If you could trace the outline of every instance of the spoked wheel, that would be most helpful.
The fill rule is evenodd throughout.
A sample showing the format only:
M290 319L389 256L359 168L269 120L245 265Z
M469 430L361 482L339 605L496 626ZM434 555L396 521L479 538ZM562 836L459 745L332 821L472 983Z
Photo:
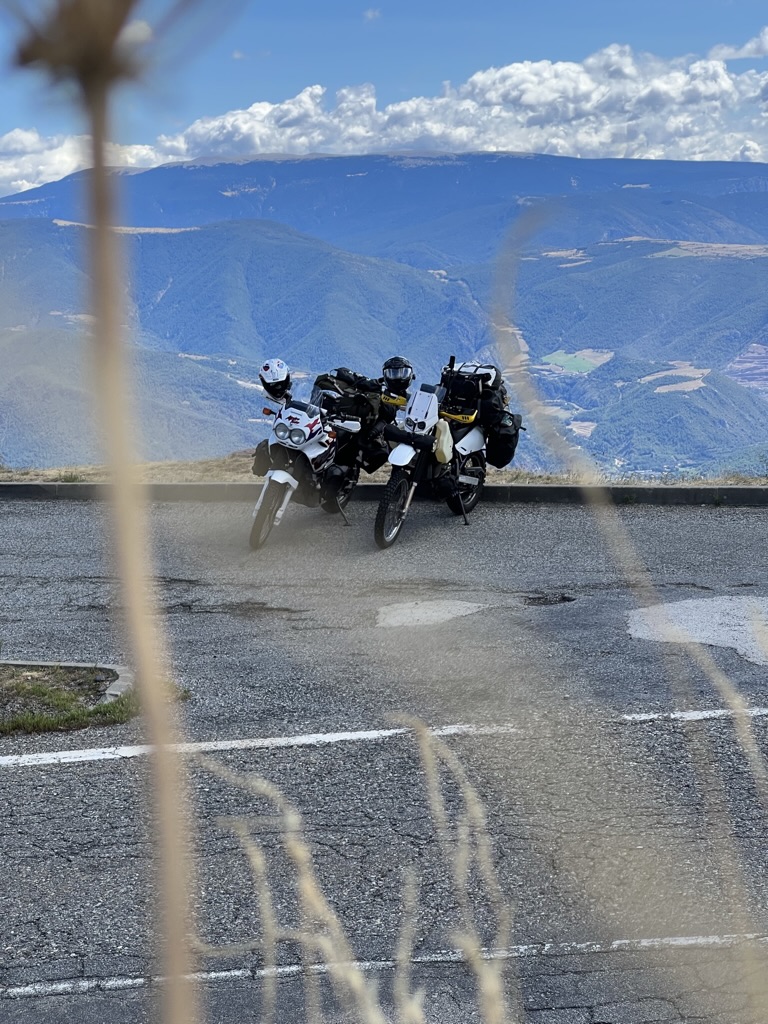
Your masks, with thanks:
M477 504L481 495L486 473L486 465L484 456L479 452L473 452L458 461L458 493L453 493L446 498L446 502L450 510L457 515L462 515L462 501L465 510L468 514Z
M250 546L253 551L262 547L269 535L275 522L275 517L284 497L284 486L277 484L270 480L267 486L267 491L257 514L254 520L250 535Z
M376 544L383 549L387 548L393 544L397 538L403 525L406 504L410 487L408 477L401 473L397 473L392 476L385 487L384 493L380 501L375 519L374 534Z
M359 465L355 465L350 471L350 475L345 481L338 493L331 498L321 500L320 505L323 510L330 514L336 514L346 507L358 482L360 470Z

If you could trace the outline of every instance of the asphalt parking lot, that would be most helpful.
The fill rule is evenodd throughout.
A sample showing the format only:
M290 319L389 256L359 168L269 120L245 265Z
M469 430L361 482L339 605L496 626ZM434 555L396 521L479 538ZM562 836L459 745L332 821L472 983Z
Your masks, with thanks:
M768 681L762 656L737 640L768 595L764 509L630 507L614 510L606 527L587 508L563 505L480 505L467 528L440 505L416 505L396 546L383 553L374 546L371 504L350 505L350 527L320 513L294 508L258 554L247 550L250 511L247 505L173 503L151 506L156 601L168 634L174 677L191 695L179 708L193 801L198 933L210 949L199 958L208 1021L234 1022L256 1017L264 984L257 899L236 826L244 821L267 853L274 904L285 923L296 921L295 879L273 808L207 769L194 754L203 753L238 773L257 773L273 782L300 809L319 878L360 962L390 1011L404 867L413 867L420 881L412 966L429 1022L480 1021L470 975L456 958L460 903L433 821L416 743L401 716L414 716L441 734L484 803L493 868L513 913L512 930L501 950L512 1018L556 1024L630 1024L641 1021L762 1021L767 921L764 805L717 681L727 678L749 707L757 750L765 752ZM147 812L147 762L140 722L106 729L0 740L3 870L0 876L0 1020L14 1022L151 1020L157 988L151 917L153 902L151 825ZM121 632L120 597L110 557L108 507L96 502L18 501L0 502L0 656L7 658L130 664ZM631 614L654 602L687 609L713 671L678 644L630 633ZM280 1021L304 1021L300 951L288 940L278 948ZM482 941L493 944L494 908L475 865L469 890ZM445 774L443 789L454 839L465 807L461 788Z

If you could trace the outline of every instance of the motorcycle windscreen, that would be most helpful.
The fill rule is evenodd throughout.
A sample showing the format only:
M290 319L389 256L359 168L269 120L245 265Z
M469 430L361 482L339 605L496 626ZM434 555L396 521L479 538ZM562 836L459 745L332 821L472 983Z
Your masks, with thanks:
M418 429L422 431L428 430L437 422L439 409L438 396L432 391L426 391L419 389L412 396L406 408L405 415L405 424L410 428L412 423L418 424Z

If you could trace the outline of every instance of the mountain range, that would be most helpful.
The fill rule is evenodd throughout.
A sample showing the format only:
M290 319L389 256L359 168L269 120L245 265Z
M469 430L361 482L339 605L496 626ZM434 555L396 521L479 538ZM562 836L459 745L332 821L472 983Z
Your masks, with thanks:
M420 380L433 380L448 357L493 359L505 368L513 391L521 373L537 392L537 405L570 444L585 451L607 472L764 473L768 462L768 300L762 280L768 268L768 165L577 159L509 154L426 156L316 157L168 166L137 172L113 172L119 189L127 323L132 341L143 453L147 458L193 458L247 447L264 434L257 369L266 356L280 355L301 375L344 364L373 375L392 353L411 357ZM0 201L0 460L10 465L56 465L99 460L99 444L89 414L86 190L89 174L84 172ZM529 467L554 468L555 461L532 421L514 462ZM512 400L521 404L530 389L518 388Z

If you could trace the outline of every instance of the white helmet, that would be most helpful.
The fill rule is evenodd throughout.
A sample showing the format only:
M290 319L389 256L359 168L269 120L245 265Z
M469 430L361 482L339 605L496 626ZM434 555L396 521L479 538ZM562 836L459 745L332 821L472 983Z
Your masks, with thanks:
M271 398L278 400L283 399L290 388L291 382L290 372L286 363L278 358L268 359L262 366L260 373L260 380L264 389Z

